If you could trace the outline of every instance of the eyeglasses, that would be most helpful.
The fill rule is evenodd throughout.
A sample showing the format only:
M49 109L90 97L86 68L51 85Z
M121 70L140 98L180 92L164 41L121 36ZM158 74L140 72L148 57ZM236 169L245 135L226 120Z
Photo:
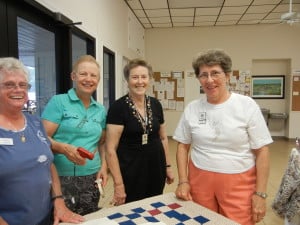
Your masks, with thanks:
M6 83L1 83L0 85L6 89L9 90L16 89L18 87L23 90L29 90L31 88L31 84L25 82L21 82L17 84L13 82L4 82Z
M223 71L211 71L210 73L204 72L199 75L199 79L204 80L202 81L208 80L209 76L214 80L219 79L221 74L225 72Z
M77 72L77 75L81 78L86 78L90 77L90 79L97 80L99 79L99 75L98 74L90 73L83 71L79 72Z

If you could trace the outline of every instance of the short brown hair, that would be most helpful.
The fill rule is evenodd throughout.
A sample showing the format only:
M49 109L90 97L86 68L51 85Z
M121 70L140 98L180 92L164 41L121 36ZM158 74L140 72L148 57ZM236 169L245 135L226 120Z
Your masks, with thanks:
M146 67L148 69L148 73L150 77L150 79L153 75L153 73L152 66L144 60L142 59L132 59L134 60L130 60L126 66L124 67L123 71L125 80L127 80L128 82L130 72L132 69L137 67L140 66Z
M229 55L222 50L220 49L210 49L205 52L202 52L199 54L197 56L194 60L192 64L192 65L197 78L198 77L201 71L200 72L200 67L205 65L210 66L216 65L220 65L224 72L227 73L232 71L231 66L232 68L232 61Z

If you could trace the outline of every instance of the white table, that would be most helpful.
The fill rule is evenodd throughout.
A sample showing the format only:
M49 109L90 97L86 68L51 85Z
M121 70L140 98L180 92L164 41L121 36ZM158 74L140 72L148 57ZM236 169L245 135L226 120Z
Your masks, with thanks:
M179 224L194 225L198 224L207 225L237 225L239 224L191 201L183 201L176 198L174 193L167 193L165 194L130 203L119 206L116 206L108 208L104 208L94 213L84 216L88 222L82 223L88 225L101 225L120 224L124 225L139 224L145 224L148 222L155 224L154 222L162 222L162 224L171 225ZM68 225L71 223L61 223L61 225ZM133 218L131 220L127 217ZM102 221L106 219L106 222Z

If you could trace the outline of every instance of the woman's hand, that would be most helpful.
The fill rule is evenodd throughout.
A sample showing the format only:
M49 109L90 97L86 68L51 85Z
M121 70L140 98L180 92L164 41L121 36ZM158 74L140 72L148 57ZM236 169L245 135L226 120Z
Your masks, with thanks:
M125 188L123 183L121 184L114 184L114 194L113 198L111 202L112 205L116 205L117 206L125 203L126 197Z
M97 174L96 177L96 179L101 179L102 181L102 186L105 187L107 183L108 179L108 174L106 169L101 168Z
M84 165L86 163L86 159L80 156L80 155L77 150L77 147L69 144L63 144L64 152L65 156L72 162L78 165Z
M84 217L81 216L81 215L74 213L66 207L66 206L63 199L55 199L54 202L54 221L53 225L58 225L59 223L60 222L75 223L77 224L82 222L85 221Z
M167 167L166 170L166 183L169 184L173 183L174 182L174 178L175 178L172 170L171 167Z
M256 223L260 222L264 217L266 213L266 199L264 199L261 197L257 195L253 194L252 199L252 213L253 221Z
M192 197L190 193L190 185L187 180L186 182L181 182L179 183L175 192L176 197L183 200L188 200L186 201L192 200Z

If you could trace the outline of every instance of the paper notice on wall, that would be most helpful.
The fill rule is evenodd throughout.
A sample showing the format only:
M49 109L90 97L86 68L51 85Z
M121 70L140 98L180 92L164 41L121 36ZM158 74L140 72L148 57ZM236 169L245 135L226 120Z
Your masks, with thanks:
M174 99L174 92L170 90L166 92L167 94L167 99Z
M176 104L176 111L183 111L184 107L184 102L182 101L177 101Z
M182 78L183 76L182 72L173 72L173 78Z
M177 97L184 97L184 88L177 88Z
M162 77L171 77L171 73L169 72L161 72L160 75Z
M161 99L160 101L163 108L164 109L168 109L169 104L167 99Z
M174 100L169 100L169 107L168 108L172 110L175 110L176 108L176 101Z
M163 91L157 91L157 99L162 100L160 99L165 99L165 92Z

